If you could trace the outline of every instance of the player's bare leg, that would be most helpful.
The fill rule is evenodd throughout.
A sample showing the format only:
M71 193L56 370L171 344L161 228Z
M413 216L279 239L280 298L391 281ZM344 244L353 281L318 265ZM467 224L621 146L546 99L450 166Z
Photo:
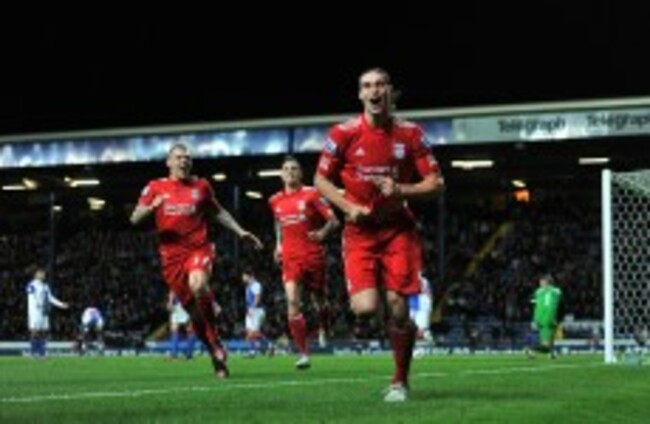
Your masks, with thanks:
M395 374L390 385L385 393L384 400L388 402L402 402L407 399L408 387L408 375L415 337L415 330L408 317L408 311L404 297L391 292L387 292L387 300L390 319L389 330L390 340L393 351L396 368ZM351 297L351 305L354 313L359 317L373 317L379 312L381 303L379 293L377 289L372 288L363 290Z
M383 341L383 328L385 325L383 318L384 314L380 294L375 288L369 288L354 294L351 298L351 308L355 315L358 323L366 331L370 331L376 334Z
M219 378L226 378L230 374L226 365L227 359L227 353L220 340L215 327L216 317L214 303L215 303L214 296L208 285L209 278L209 274L203 270L196 270L189 273L189 285L193 295L193 301L189 304L187 309L197 336L204 344L211 357L216 376Z

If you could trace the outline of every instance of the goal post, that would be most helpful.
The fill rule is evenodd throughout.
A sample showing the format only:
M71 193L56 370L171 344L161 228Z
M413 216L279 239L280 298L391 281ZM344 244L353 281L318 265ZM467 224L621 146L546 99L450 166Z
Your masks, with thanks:
M603 266L603 297L604 359L607 364L617 362L617 352L626 353L632 352L641 358L646 348L648 327L650 319L650 170L627 172L613 172L609 170L602 170L602 244Z
M604 343L604 359L606 363L611 363L615 362L613 343L613 277L612 254L612 213L611 190L612 172L608 169L602 170L602 200L601 204L602 224L603 290L603 300L604 298L603 313Z

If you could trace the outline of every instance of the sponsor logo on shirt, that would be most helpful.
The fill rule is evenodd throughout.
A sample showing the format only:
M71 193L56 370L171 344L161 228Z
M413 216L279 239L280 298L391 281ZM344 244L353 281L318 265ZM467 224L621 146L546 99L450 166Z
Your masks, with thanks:
M358 180L365 181L372 181L374 182L377 177L383 177L390 176L394 178L398 175L397 169L389 166L358 166L356 169L356 176Z
M364 147L360 147L355 151L354 156L359 157L360 157L365 155L365 150L362 148Z
M196 206L193 204L180 203L178 204L172 204L164 203L164 214L168 216L188 216L194 214L196 210Z
M292 215L287 215L280 218L279 219L280 224L284 227L284 226L293 225L300 223L306 220L306 215L304 214L290 214Z

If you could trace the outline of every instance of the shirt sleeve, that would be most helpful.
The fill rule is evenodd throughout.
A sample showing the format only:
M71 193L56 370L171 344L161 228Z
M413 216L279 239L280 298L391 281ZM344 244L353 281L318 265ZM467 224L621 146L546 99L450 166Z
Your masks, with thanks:
M424 177L433 174L440 174L440 168L438 163L431 150L427 145L425 138L425 133L419 128L417 128L413 137L413 155L416 168L420 176Z
M336 177L342 166L343 150L347 138L345 133L338 125L331 128L329 132L321 153L316 172L321 175L331 180Z
M203 180L206 188L205 187L206 193L205 204L208 210L215 211L213 212L218 213L221 211L222 207L216 198L214 191L211 185L207 180Z
M149 182L143 189L140 195L138 202L138 206L150 206L153 201L156 195L155 186L153 182Z
M325 198L321 196L316 192L312 196L311 201L318 212L325 220L329 220L334 219L335 215L329 203Z

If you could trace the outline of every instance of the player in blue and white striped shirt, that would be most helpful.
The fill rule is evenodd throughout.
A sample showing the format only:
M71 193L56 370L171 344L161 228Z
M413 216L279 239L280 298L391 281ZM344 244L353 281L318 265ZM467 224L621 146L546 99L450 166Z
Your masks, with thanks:
M52 305L62 309L68 309L69 305L56 298L52 293L48 283L45 282L46 274L45 269L39 268L35 271L34 278L26 285L26 290L28 301L28 326L30 333L30 351L32 356L45 356L46 348L46 340L49 329L49 311Z
M242 280L246 287L245 291L246 307L246 317L245 321L246 335L246 339L249 343L249 356L252 358L263 345L266 351L269 343L264 336L261 330L266 315L265 310L262 304L262 286L253 273L252 269L247 268L242 271Z

